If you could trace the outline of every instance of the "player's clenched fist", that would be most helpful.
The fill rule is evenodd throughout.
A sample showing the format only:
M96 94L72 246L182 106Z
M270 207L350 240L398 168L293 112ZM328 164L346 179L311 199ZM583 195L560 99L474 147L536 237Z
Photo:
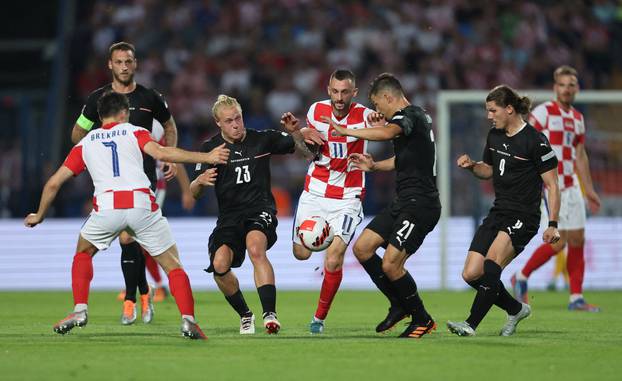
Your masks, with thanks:
M42 219L39 215L34 213L29 213L26 217L24 221L24 225L27 227L33 227L40 223Z
M214 186L217 178L217 169L215 168L212 168L205 170L202 174L197 177L195 181L204 186Z
M553 244L560 240L560 234L557 228L549 226L544 232L543 235L543 241L546 243Z
M457 160L457 165L461 168L467 169L471 169L475 164L475 162L466 154L462 154Z
M226 164L229 157L230 151L229 149L225 147L225 142L209 152L208 157L207 163L212 164Z

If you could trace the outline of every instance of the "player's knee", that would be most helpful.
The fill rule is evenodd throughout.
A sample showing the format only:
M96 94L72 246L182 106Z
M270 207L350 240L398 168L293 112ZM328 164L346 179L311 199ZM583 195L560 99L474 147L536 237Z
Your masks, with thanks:
M301 245L297 244L293 244L292 251L295 258L299 260L306 260L311 257L312 252Z
M266 260L267 258L265 248L260 245L249 245L251 246L247 246L247 252L249 257L253 263Z
M231 268L231 263L225 258L223 258L215 257L212 263L212 264L214 275L222 276L229 272Z
M470 269L464 269L462 273L462 277L465 282L468 283L476 280L480 278L482 274L482 272L475 271Z
M343 265L343 258L335 257L327 257L325 261L325 266L327 270L332 272L337 271L341 269Z
M353 252L355 256L358 260L360 262L364 262L370 258L374 253L372 249L367 245L366 244L361 242L362 241L356 241L353 247Z
M382 269L385 274L391 279L395 279L398 278L401 272L401 267L398 262L383 260L382 265Z
M585 246L584 245L584 241L585 243L584 237L581 233L581 235L577 234L578 235L569 235L567 239L567 242L568 246L577 247Z

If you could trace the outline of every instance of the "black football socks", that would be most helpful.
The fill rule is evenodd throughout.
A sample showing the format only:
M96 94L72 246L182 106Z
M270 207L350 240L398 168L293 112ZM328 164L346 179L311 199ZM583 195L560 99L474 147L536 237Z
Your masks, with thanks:
M470 315L465 321L475 330L488 312L499 296L500 280L502 268L489 258L484 261L484 273L480 279L476 295L471 308Z
M227 296L225 294L225 298L231 306L239 315L241 317L247 316L251 314L250 310L244 299L242 292L238 289L233 295Z
M268 313L276 313L276 290L275 285L270 284L266 284L257 288L257 290L261 304L262 304L263 311L264 317Z
M148 294L149 288L146 278L145 267L145 262L141 247L136 241L128 244L121 244L121 266L125 282L126 293L125 300L130 300L136 303L136 289L138 288L141 294Z
M412 317L413 321L421 325L425 325L432 319L425 309L423 302L418 293L416 283L408 271L406 274L400 278L392 282L393 287L397 292L400 303Z
M396 307L400 308L402 307L399 301L396 290L393 287L392 283L386 276L382 269L382 259L377 254L373 254L367 261L360 263L378 289L385 295L390 302L392 307Z

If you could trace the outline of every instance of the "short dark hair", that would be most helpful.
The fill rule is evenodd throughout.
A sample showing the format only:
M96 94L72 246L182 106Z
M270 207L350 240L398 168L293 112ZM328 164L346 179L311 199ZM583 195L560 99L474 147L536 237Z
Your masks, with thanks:
M495 102L499 106L504 107L511 106L515 109L517 113L525 115L528 114L531 108L531 100L525 96L521 96L512 88L506 85L499 85L492 89L486 98L486 102Z
M558 77L565 75L570 75L575 76L578 80L578 74L577 70L572 67L568 65L562 65L557 68L554 72L554 80L557 81Z
M353 72L347 69L336 69L330 76L329 80L334 78L335 79L341 81L350 79L354 85L356 80Z
M393 74L389 73L383 73L379 75L371 82L369 92L369 97L378 94L379 92L387 90L396 95L404 95L404 92L400 82Z
M125 110L129 112L129 101L126 95L112 91L111 90L106 92L98 99L97 104L97 111L99 115L100 119L114 116L121 112Z
M122 41L112 44L109 48L109 59L113 58L112 57L112 53L117 50L126 51L131 51L135 57L136 50L133 44L126 42Z

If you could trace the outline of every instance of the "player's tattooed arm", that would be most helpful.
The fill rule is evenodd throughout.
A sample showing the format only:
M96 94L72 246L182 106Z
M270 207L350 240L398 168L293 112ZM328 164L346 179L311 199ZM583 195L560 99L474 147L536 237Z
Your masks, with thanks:
M491 166L483 162L476 162L471 159L468 154L462 154L457 160L457 165L461 168L469 170L477 177L481 179L490 179L493 174L493 170Z
M294 115L289 112L283 114L280 122L284 129L291 134L297 150L301 152L307 160L311 160L316 157L317 153L309 147L321 147L324 143L322 135L316 130L312 128L300 128L300 122Z

